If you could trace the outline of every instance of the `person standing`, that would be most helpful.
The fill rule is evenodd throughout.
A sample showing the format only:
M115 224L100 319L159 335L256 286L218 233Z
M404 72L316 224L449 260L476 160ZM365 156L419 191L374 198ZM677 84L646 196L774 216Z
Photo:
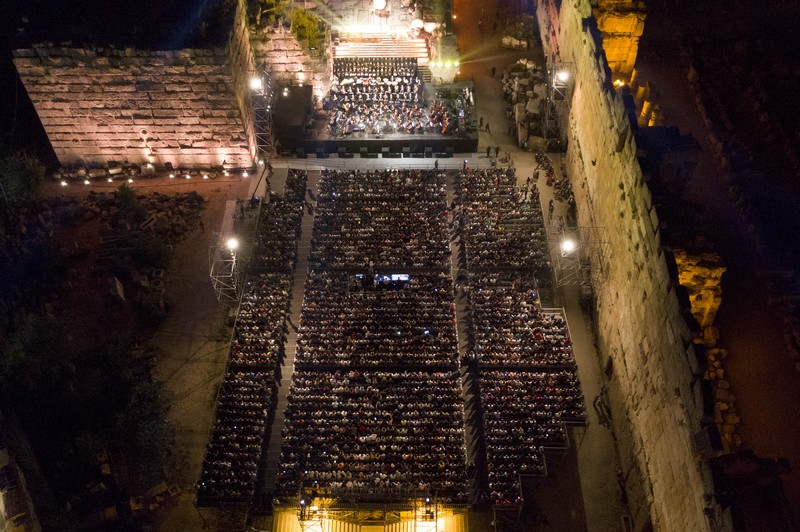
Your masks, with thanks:
M487 146L486 151L486 156L488 159L491 155L491 146Z
M490 133L490 128L489 123L490 122L486 121L485 126L485 131L488 133Z
M499 146L495 146L495 157L499 157L499 153L500 149Z
M494 66L491 67L491 72L492 78L495 78L496 72L496 67Z

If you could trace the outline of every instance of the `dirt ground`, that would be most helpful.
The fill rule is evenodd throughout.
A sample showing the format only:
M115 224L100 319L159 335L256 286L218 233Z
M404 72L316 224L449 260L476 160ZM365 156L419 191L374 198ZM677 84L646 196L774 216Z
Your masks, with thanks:
M209 276L209 247L221 225L226 201L247 197L251 179L237 175L206 181L199 179L170 179L165 175L160 177L134 180L130 185L139 195L154 192L166 194L197 191L206 201L202 214L202 223L191 229L174 248L164 275L167 302L170 308L165 320L150 339L143 338L143 347L154 347L157 363L157 374L169 403L168 419L175 432L173 464L168 472L167 483L181 488L181 494L165 506L156 511L156 528L160 530L193 531L216 529L214 516L203 516L194 506L194 484L198 479L213 418L216 395L224 371L228 353L231 330L226 324L227 308L217 301ZM123 182L99 182L88 186L72 182L65 186L48 180L43 194L83 197L91 190L113 192ZM80 241L97 242L98 224L95 220L81 226L74 236Z

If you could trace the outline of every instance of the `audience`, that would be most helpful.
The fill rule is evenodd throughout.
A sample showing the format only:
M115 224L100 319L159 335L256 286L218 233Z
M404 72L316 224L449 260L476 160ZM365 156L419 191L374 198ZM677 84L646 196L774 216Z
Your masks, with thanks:
M272 395L276 387L276 371L282 357L286 331L285 324L290 302L291 283L306 187L306 173L292 170L288 174L283 196L273 194L268 203L262 204L254 240L252 271L243 290L225 375L219 392L216 416L197 488L198 504L245 503L253 499Z
M461 238L466 266L470 271L499 270L503 269L524 270L542 275L548 275L550 267L546 233L539 201L528 201L525 195L517 190L514 168L468 169L461 172L457 191L459 196L454 209L454 225Z
M229 371L225 376L219 392L216 417L197 489L198 502L202 504L251 499L254 491L274 382L274 371Z
M279 482L279 495L291 496L304 487L318 489L321 493L355 491L379 493L418 490L431 493L435 491L443 498L462 501L466 498L465 487L463 412L458 372L436 373L421 371L363 371L352 369L332 372L298 371L294 374L289 406L287 410Z
M429 170L380 170L361 172L357 170L322 170L309 262L312 269L350 268L375 269L436 269L447 271L450 261L448 240L444 174Z

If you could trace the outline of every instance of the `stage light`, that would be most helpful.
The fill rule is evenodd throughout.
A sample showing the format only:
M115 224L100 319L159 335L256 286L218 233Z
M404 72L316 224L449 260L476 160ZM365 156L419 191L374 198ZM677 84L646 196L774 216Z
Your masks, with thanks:
M170 179L174 179L175 178L175 174L174 173L170 173L169 176Z
M460 65L460 62L458 61L454 61L453 64L456 68L457 67Z
M63 180L62 180L60 184L61 184L62 188L63 187L67 186L67 181Z
M444 64L440 61L439 60L436 64L436 66L441 68L443 65Z
M445 64L445 67L450 68L452 65L453 64L449 61L448 60Z
M569 79L569 72L564 70L558 72L556 76L559 81L563 82L567 82Z
M85 181L84 179L84 184L86 185L90 185L90 180L86 179Z
M560 245L562 256L567 255L576 249L576 245L575 241L569 238L567 238L562 241Z
M259 77L252 77L250 80L250 86L251 90L256 91L257 91L261 90L263 86L262 81Z
M112 183L113 181L113 179L112 178L108 178L107 181L107 182Z
M149 169L152 169L153 167L154 166L150 163L147 163L146 167Z
M185 177L187 180L190 179L191 179L191 175L187 174Z
M128 181L128 183L132 184L134 182L132 178L129 178Z
M259 159L258 164L263 166L264 165L264 161L263 159Z
M205 180L209 179L209 175L208 174L204 174L203 177L204 181Z
M246 171L243 172L243 177L248 177L249 175L250 174Z
M237 239L232 237L227 240L226 245L228 249L232 252L236 250L238 247L239 243Z

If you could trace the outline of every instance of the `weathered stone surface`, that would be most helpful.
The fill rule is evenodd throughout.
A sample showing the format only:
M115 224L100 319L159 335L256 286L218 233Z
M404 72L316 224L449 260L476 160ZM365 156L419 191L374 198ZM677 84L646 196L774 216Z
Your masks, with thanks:
M228 164L250 166L253 160L250 147L240 141L244 134L242 108L227 51L218 49L202 50L190 49L165 52L144 51L131 48L99 50L37 47L15 52L14 60L21 78L35 106L55 152L61 163L67 165L81 160L88 163L106 163L111 160L126 160L130 162L163 164L168 162L176 166L202 166ZM203 145L192 146L193 131L202 131Z
M650 522L655 530L709 530L705 496L710 490L711 477L705 463L696 460L692 437L699 432L704 405L692 384L701 371L690 345L699 331L693 331L682 316L674 280L670 278L658 230L659 222L636 157L636 146L622 101L613 89L611 74L599 44L586 29L585 19L591 16L592 4L587 0L569 3L552 0L539 2L537 13L546 55L553 54L574 68L573 90L567 123L568 149L563 163L573 182L580 226L601 228L609 248L591 255L605 257L593 263L598 322L598 343L603 360L611 360L614 373L609 383L609 397L630 508L636 530L646 529ZM632 3L614 2L614 10Z

